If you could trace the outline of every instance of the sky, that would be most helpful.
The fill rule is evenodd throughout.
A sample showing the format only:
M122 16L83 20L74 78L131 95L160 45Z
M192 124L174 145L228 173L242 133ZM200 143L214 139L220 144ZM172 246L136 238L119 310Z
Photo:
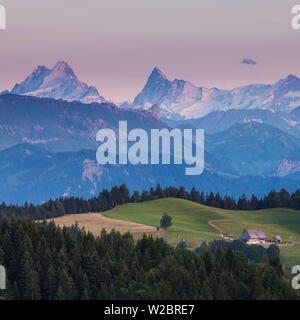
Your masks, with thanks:
M300 77L300 30L296 31L291 28L291 10L294 5L300 4L300 0L193 0L31 0L0 0L0 4L6 7L7 15L7 30L0 30L0 91L12 88L16 82L22 82L38 64L53 67L57 60L64 60L68 62L80 80L95 86L106 99L116 102L133 99L142 88L154 66L159 67L171 80L175 78L188 80L199 86L225 88L229 89L251 83L273 83L289 74L293 74Z

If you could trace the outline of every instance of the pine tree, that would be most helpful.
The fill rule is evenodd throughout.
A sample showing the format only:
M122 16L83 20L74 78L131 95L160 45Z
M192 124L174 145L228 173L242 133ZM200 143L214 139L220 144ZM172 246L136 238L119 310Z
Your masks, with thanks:
M160 198L164 198L165 196L163 189L161 188L160 184L157 184L157 186L155 192L155 196L157 196L160 200Z
M131 198L131 202L136 203L141 201L141 196L139 192L140 191L135 190Z
M180 186L178 193L178 198L185 199L189 198L188 197L185 189L184 186Z
M160 227L163 228L167 228L171 226L172 224L172 218L165 213L167 212L165 212L161 219L160 223Z
M279 194L280 202L280 206L283 207L288 207L290 199L290 195L288 191L285 189L281 189L281 190Z

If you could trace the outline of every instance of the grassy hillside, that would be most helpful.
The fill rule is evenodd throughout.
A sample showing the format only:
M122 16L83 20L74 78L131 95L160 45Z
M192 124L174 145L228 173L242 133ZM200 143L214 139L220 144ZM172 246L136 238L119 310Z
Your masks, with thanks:
M148 202L124 205L103 213L104 216L116 219L146 224L150 226L159 226L161 216L165 212L172 217L173 225L166 234L166 239L171 243L176 243L178 239L184 238L190 245L195 247L203 241L209 241L217 238L219 234L217 230L208 224L208 221L215 220L231 220L229 221L213 221L215 225L234 237L240 236L244 229L260 229L264 231L269 239L278 234L285 240L300 244L300 212L288 209L271 209L256 211L237 211L225 210L204 206L196 203L180 199L168 198ZM284 248L281 250L286 263L287 263L296 256L300 247L299 245L292 248ZM300 264L300 255L298 261Z

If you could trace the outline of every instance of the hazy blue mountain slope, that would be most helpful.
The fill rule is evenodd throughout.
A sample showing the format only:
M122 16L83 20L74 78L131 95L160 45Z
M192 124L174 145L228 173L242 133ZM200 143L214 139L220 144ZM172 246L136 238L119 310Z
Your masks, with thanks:
M296 162L300 161L300 140L276 128L255 122L241 124L236 124L224 131L215 134L211 136L206 135L206 150L219 160L228 163L238 174L245 175L263 176L270 175L277 175L279 169L283 162L288 160Z
M26 201L40 203L50 198L56 198L62 196L72 196L91 197L96 195L104 188L110 188L115 185L119 185L125 182L131 190L137 189L141 191L153 187L159 182L163 187L172 185L177 186L184 185L188 190L193 186L206 192L219 192L237 197L243 193L249 196L253 193L262 196L273 188L278 190L283 187L293 192L298 186L298 181L276 177L266 178L245 176L241 178L218 174L205 170L203 174L198 176L185 176L184 166L172 165L147 166L143 165L128 165L100 166L96 163L94 150L86 150L75 152L52 153L41 148L27 144L21 144L0 152L0 174L1 178L0 191L0 200L9 203L22 203Z
M177 121L170 119L162 118L162 121L172 127L185 126L192 125L193 128L203 128L207 134L213 134L227 129L237 123L244 123L255 122L272 126L280 129L285 132L300 138L300 108L296 108L293 112L289 113L281 112L272 112L268 110L256 109L233 109L226 111L214 111L201 118Z
M150 114L152 113L141 110L122 110L110 103L94 104L85 104L78 102L69 102L45 98L39 98L26 96L8 95L2 95L0 98L0 150L8 148L16 144L23 143L28 143L43 147L51 151L75 151L96 148L96 135L98 131L103 128L107 128L118 129L119 121L124 120L128 121L128 130L135 128L143 128L148 131L153 128L157 128L168 127Z

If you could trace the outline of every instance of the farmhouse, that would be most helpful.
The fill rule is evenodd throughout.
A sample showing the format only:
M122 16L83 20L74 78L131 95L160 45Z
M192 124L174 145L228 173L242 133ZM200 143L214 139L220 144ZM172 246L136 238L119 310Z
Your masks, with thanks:
M265 239L268 237L260 230L258 229L256 230L245 230L241 236L240 235L239 240L241 240L249 244L265 243Z

